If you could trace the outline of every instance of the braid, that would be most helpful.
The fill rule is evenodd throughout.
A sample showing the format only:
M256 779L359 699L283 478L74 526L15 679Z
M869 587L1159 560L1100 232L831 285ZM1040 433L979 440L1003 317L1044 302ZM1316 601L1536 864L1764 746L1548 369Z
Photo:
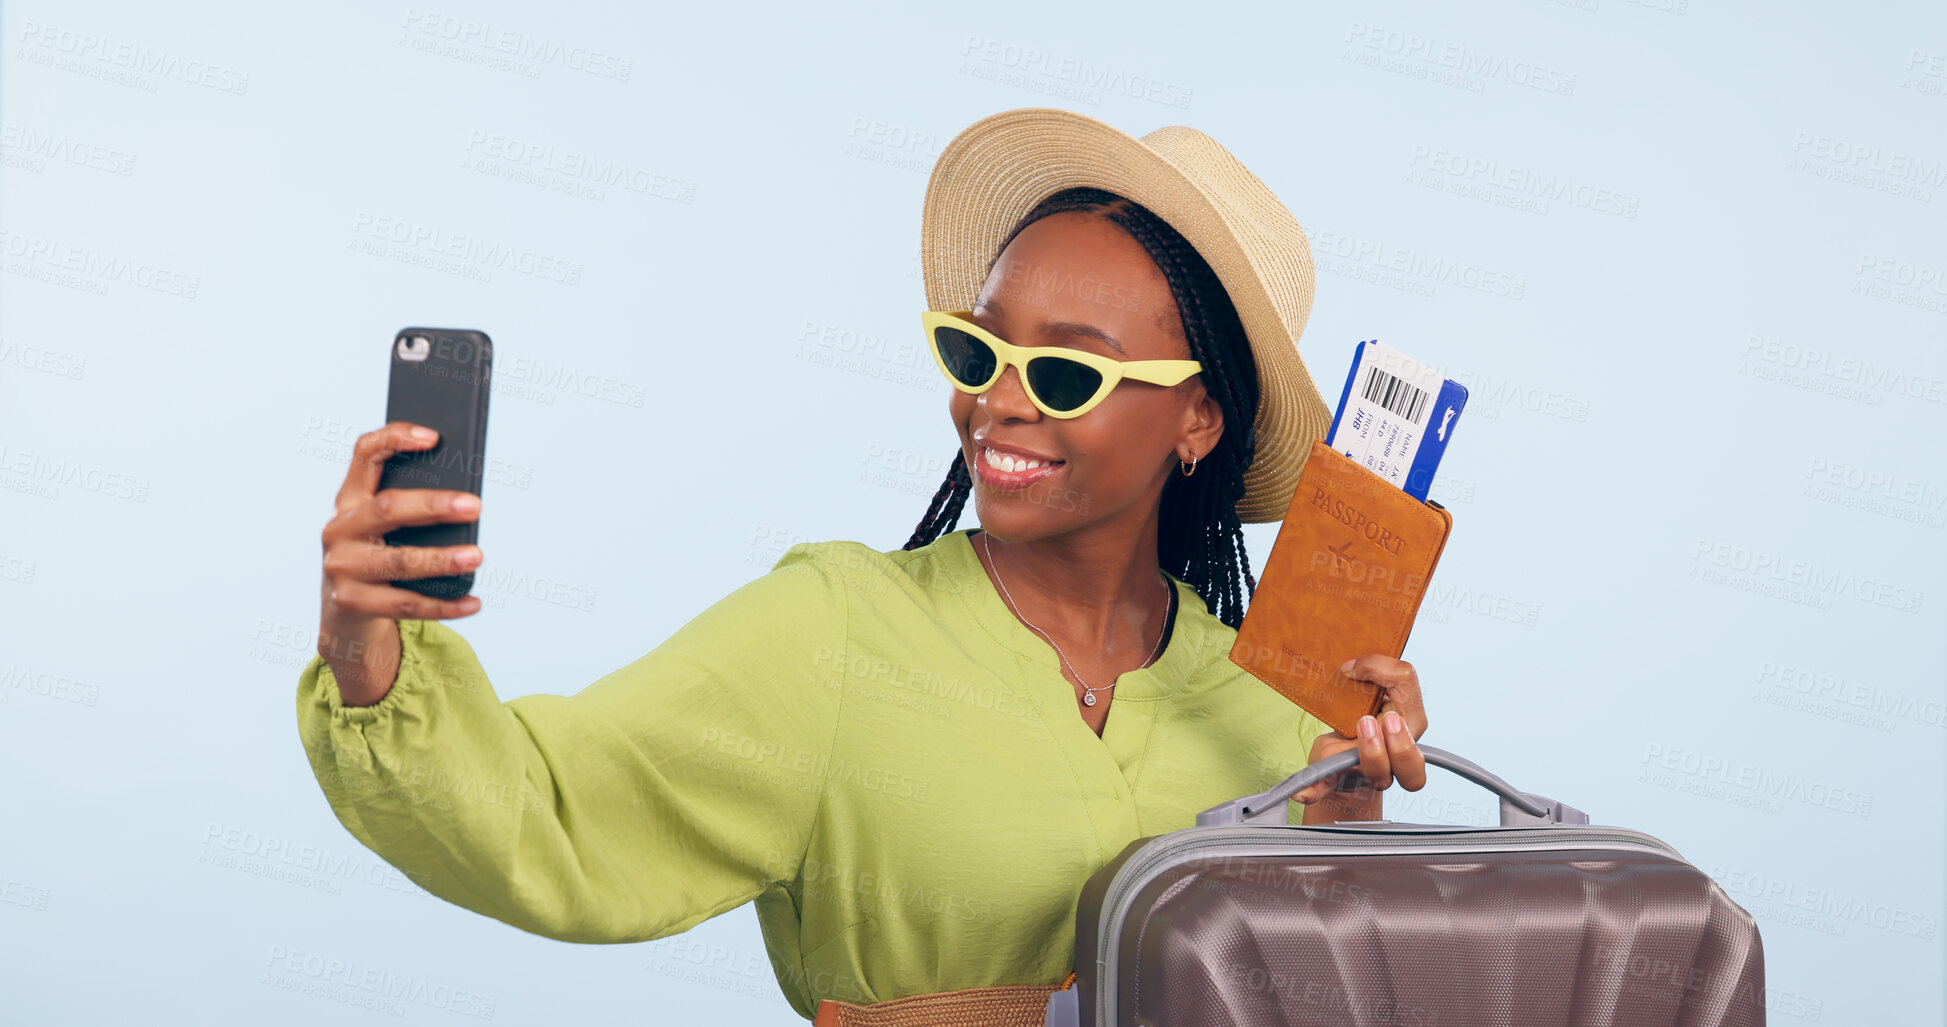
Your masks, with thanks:
M1244 494L1243 476L1255 454L1255 420L1259 399L1256 367L1241 320L1216 274L1182 235L1149 210L1112 192L1085 187L1063 190L1046 198L1019 221L997 249L994 260L1027 225L1053 214L1076 211L1102 216L1124 229L1145 248L1165 277L1178 308L1192 358L1201 362L1205 387L1223 412L1225 428L1216 447L1199 460L1194 477L1172 474L1161 496L1158 560L1162 567L1195 588L1214 617L1232 628L1238 627L1256 586L1235 507ZM926 545L954 527L972 485L962 453L957 452L948 475L904 549Z
M924 516L903 548L910 551L936 540L944 532L953 530L970 491L971 481L963 453L957 451L945 480L935 494Z

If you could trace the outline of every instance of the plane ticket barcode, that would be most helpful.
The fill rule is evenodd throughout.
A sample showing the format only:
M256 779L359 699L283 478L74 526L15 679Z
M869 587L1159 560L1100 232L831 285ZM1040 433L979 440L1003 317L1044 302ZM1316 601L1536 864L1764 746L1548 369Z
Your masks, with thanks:
M1345 377L1327 445L1417 499L1425 500L1434 474L1452 434L1454 421L1467 403L1465 387L1378 340L1366 340L1355 346L1352 364Z
M1428 393L1376 367L1368 368L1368 379L1363 392L1364 398L1407 420L1417 426L1423 423L1430 398Z

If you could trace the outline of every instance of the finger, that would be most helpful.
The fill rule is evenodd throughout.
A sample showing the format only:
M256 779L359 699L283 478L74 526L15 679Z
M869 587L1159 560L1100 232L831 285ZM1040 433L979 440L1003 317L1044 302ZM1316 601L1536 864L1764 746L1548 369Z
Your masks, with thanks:
M375 582L463 574L476 568L484 557L478 546L466 545L438 547L396 546L347 539L338 541L326 552L323 564L324 571L336 579Z
M1347 660L1339 669L1340 675L1367 694L1382 702L1389 697L1392 688L1409 680L1412 673L1411 665L1395 658L1374 653Z
M1393 777L1389 753L1383 740L1377 718L1368 715L1361 718L1358 726L1359 734L1360 771L1368 780L1372 788L1382 790L1390 786Z
M1342 675L1353 680L1365 681L1389 687L1397 685L1417 685L1417 676L1412 664L1396 658L1374 653L1346 661L1339 669Z
M384 465L389 458L398 452L428 449L437 444L438 436L434 430L402 421L396 421L361 436L355 442L347 475L335 500L335 508L341 513L377 492Z
M1389 712L1398 713L1402 718L1411 737L1416 739L1423 736L1427 726L1427 719L1423 709L1417 710L1407 708L1388 698L1381 706L1378 715L1382 717Z
M339 613L359 617L430 620L459 618L477 612L481 605L478 596L467 596L452 600L437 599L399 588L347 579L333 584L328 593L328 599Z
M1308 804L1322 799L1336 788L1339 781L1343 774L1333 774L1302 789L1294 794L1293 798L1302 803ZM1351 747L1351 743L1341 739L1336 735L1325 735L1320 737L1314 748L1311 763L1319 762Z
M1419 790L1426 782L1425 759L1399 711L1386 711L1379 718L1392 772L1396 780L1407 790Z
M1423 700L1423 695L1416 673L1407 681L1388 686L1386 701L1381 708L1392 708L1400 714L1414 737L1420 737L1427 727L1428 719Z
M1369 682L1378 689L1382 711L1388 702L1399 710L1416 737L1424 732L1426 721L1421 688L1416 669L1408 662L1379 654L1369 654L1346 662L1340 669L1341 674L1352 680Z
M468 492L425 489L385 489L340 513L327 523L324 536L328 541L347 538L374 539L402 526L465 522L477 519L480 509L480 498Z

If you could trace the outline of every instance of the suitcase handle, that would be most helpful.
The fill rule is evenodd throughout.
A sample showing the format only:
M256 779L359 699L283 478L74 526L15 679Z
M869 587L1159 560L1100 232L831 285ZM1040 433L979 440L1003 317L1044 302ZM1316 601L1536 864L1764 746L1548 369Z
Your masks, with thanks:
M1499 795L1502 827L1538 824L1588 824L1588 816L1580 811L1542 796L1521 792L1498 776L1461 756L1424 744L1420 748L1428 764L1449 770ZM1299 791L1326 778L1356 767L1360 757L1357 749L1349 749L1307 766L1268 791L1233 800L1197 814L1197 826L1216 826L1238 824L1284 824L1284 804Z

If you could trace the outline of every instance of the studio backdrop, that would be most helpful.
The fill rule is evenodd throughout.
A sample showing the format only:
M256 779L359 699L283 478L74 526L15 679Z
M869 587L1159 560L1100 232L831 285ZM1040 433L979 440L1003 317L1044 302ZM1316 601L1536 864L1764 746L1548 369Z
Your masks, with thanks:
M318 630L321 532L356 437L384 422L389 343L407 324L483 329L496 344L474 617L451 622L480 655L499 698L574 692L639 657L802 540L903 545L955 454L948 390L920 335L919 212L932 161L961 128L1004 108L1060 106L1140 135L1176 123L1209 133L1271 187L1306 229L1318 275L1301 354L1334 400L1357 342L1378 338L1438 368L1472 393L1433 492L1456 522L1405 654L1424 681L1432 744L1471 756L1519 784L1668 841L1754 915L1763 933L1771 1023L1930 1023L1942 1018L1943 745L1947 732L1947 18L1939 4L1600 0L1264 4L940 5L263 4L27 0L0 16L0 1004L9 1023L791 1023L748 906L652 943L587 947L529 935L430 896L353 840L328 809L296 735L292 700ZM1437 771L1424 792L1386 794L1392 819L1487 824L1495 812L1479 790ZM523 802L520 782L469 781L452 801ZM1260 568L1277 525L1246 530Z

